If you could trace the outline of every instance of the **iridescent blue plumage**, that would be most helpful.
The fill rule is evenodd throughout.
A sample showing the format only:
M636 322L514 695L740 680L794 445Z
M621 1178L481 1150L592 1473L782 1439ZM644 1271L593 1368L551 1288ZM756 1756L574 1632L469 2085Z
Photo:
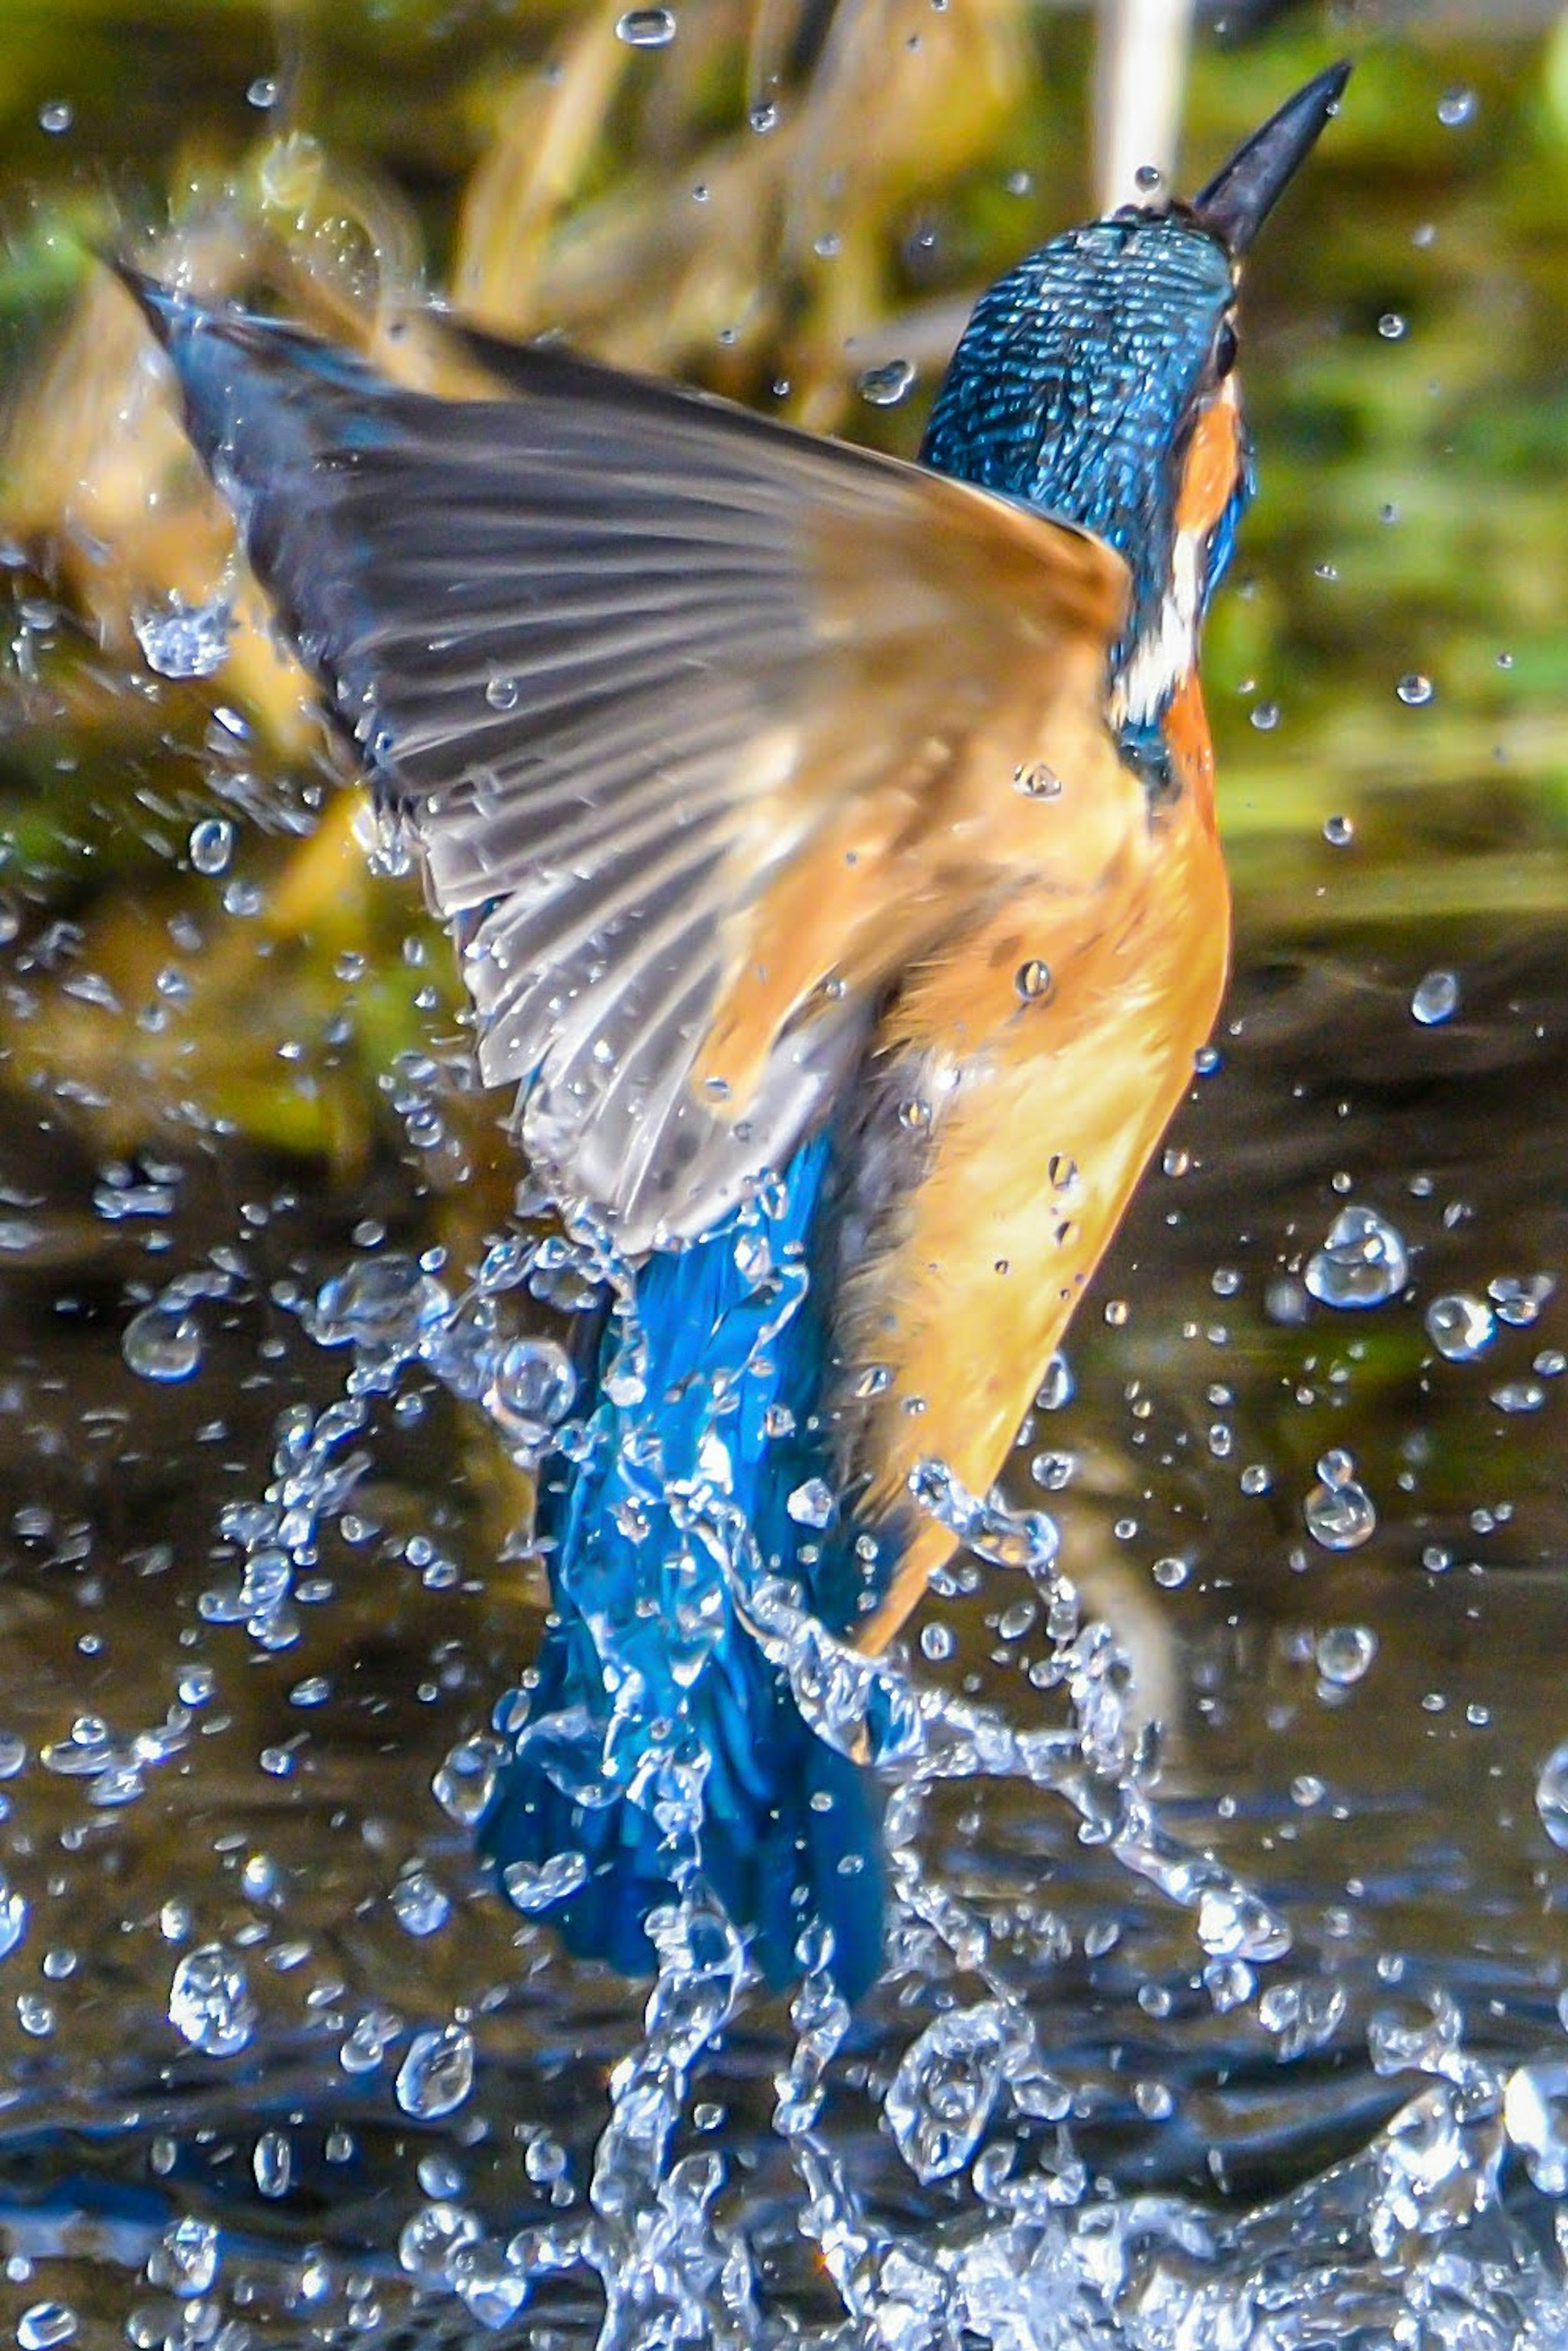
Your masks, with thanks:
M1133 601L1124 646L1155 628L1171 577L1176 502L1185 438L1195 414L1195 391L1212 371L1217 343L1236 296L1232 263L1214 236L1187 213L1129 211L1060 235L998 280L977 304L933 409L921 450L922 462L1091 529L1124 558L1133 577ZM1222 572L1250 479L1244 472L1205 568L1205 598Z
M833 1929L836 1979L852 1998L873 1979L880 1949L882 1895L871 1780L805 1727L784 1678L738 1622L737 1601L762 1574L797 1577L812 1614L831 1623L852 1612L859 1580L845 1576L821 1479L831 1466L819 1414L826 1343L821 1290L810 1281L831 1176L825 1137L800 1152L783 1181L710 1238L651 1259L637 1285L634 1321L613 1318L600 1350L581 1465L547 1471L539 1520L551 1584L552 1617L523 1699L500 1716L517 1741L480 1832L481 1847L503 1871L532 1875L563 1854L583 1855L585 1882L550 1913L573 1948L635 1974L653 1964L645 1917L669 1896L684 1846L733 1917L753 1928L757 1959L773 1982L789 1979L802 1930L815 1919ZM692 1844L692 1795L699 1780L701 1822Z

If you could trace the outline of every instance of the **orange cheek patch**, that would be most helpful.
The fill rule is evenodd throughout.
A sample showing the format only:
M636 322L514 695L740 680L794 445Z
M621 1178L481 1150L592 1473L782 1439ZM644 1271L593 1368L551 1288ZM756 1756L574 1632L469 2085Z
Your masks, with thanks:
M1229 501L1238 475L1238 413L1234 387L1228 383L1197 420L1188 449L1176 514L1177 532L1207 534L1219 519Z

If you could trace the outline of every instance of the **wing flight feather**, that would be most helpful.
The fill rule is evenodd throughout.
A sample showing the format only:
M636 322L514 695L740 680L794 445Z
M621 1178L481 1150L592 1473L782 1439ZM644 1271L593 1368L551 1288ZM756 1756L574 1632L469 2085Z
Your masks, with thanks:
M1107 752L1101 715L1106 653L1124 610L1121 562L1086 535L920 468L805 435L700 394L622 376L555 350L461 337L465 361L495 395L448 401L401 389L359 360L284 326L198 307L131 280L177 367L195 442L242 513L252 559L352 735L382 801L400 813L423 853L434 903L459 935L486 1080L517 1085L520 1138L568 1204L581 1198L615 1222L629 1253L712 1228L764 1171L781 1165L852 1071L895 978L988 905L1051 870L1050 824L1021 831L1013 769L1088 742Z

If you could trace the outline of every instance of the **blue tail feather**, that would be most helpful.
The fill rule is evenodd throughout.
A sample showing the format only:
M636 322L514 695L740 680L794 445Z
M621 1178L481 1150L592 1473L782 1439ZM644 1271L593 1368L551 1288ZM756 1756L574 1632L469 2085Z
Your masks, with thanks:
M580 1886L548 1912L572 1949L636 1974L654 1964L646 1917L671 1898L680 1842L665 1833L698 1771L702 1802L695 1856L704 1880L752 1939L754 1955L770 1982L790 1980L801 1931L814 1921L832 1930L834 1979L851 1999L874 1980L881 1956L883 1891L874 1782L815 1735L735 1609L735 1577L781 1572L799 1580L810 1605L843 1576L833 1531L796 1522L789 1499L825 1467L813 1421L824 1364L821 1301L810 1290L808 1254L827 1176L827 1146L820 1138L797 1153L778 1203L747 1210L706 1241L652 1259L636 1287L641 1350L613 1323L601 1344L586 1457L540 1498L554 1610L528 1686L527 1719L480 1829L481 1847L503 1876L578 1852L587 1866ZM744 1527L741 1556L724 1556Z

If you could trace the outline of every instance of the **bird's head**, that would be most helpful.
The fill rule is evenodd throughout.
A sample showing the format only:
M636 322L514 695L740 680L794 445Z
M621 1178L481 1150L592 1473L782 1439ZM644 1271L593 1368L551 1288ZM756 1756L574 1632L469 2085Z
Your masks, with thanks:
M1155 728L1194 666L1204 609L1229 558L1236 525L1251 490L1250 451L1236 389L1237 303L1242 263L1255 233L1330 119L1350 70L1342 63L1321 74L1283 105L1189 204L1127 208L1058 236L1000 279L978 302L941 386L922 447L923 462L1084 527L1113 547L1130 567L1133 604L1113 663L1112 718L1131 737Z

